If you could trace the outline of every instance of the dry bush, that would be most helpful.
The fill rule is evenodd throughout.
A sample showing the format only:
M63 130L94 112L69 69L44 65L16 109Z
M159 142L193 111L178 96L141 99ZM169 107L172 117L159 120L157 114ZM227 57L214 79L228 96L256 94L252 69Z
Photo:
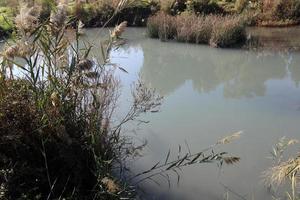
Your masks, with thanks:
M149 36L153 38L159 38L163 41L170 39L173 39L175 35L175 22L174 19L176 18L163 12L160 12L155 15L149 18L147 23L148 31Z
M175 24L176 22L175 28L176 26L176 40L182 42L191 42L195 41L196 36L194 33L193 26L197 20L197 18L195 15L191 15L184 13L174 18Z
M216 20L216 22L214 25L211 39L210 40L210 45L214 47L228 47L236 45L241 44L245 41L245 24L243 20L239 17L233 16L228 16L224 17L220 20Z
M212 24L213 26L219 18L220 17L213 15L209 15L207 16L203 16L199 17L192 28L195 33L195 37L196 41L194 42L201 44L208 44L212 34L213 28Z
M264 0L263 3L262 9L263 15L263 19L266 20L272 21L285 20L294 20L298 21L300 17L300 1L298 0Z
M233 16L215 16L217 15L198 16L187 13L183 13L177 16L171 16L167 14L163 13L159 13L151 18L149 18L147 26L150 37L158 37L163 40L170 39L175 39L182 42L188 42L205 44L209 44L215 47L228 47L243 43L245 39L245 24L243 19L239 17Z
M274 197L276 197L277 193L276 189L281 185L288 183L288 187L285 187L285 194L288 200L299 200L300 196L299 186L300 175L299 177L300 167L300 155L299 153L292 157L286 158L287 157L286 153L287 149L296 144L299 144L299 141L294 139L287 139L286 137L282 137L274 146L271 152L271 158L273 161L273 166L267 170L263 172L263 176L266 186L271 189L275 189Z
M212 24L214 24L218 17L213 15L204 16L188 15L181 15L176 17L176 40L179 41L184 42L188 42L200 44L208 44L210 39L213 27Z

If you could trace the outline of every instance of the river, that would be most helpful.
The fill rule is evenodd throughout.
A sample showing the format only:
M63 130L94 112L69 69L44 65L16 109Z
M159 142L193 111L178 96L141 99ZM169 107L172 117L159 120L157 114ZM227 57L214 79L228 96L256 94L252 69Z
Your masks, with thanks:
M159 178L160 186L145 182L147 199L206 200L224 199L254 199L273 199L262 182L262 172L271 166L272 162L269 158L272 145L284 136L288 138L299 139L300 101L300 52L286 50L274 51L268 50L253 51L237 49L217 49L202 45L167 42L147 38L145 29L139 29L129 28L123 37L127 39L127 44L112 53L111 62L117 63L128 71L128 73L119 72L125 92L122 97L123 104L129 100L129 85L141 76L146 84L156 89L158 93L165 98L160 112L144 117L151 122L140 127L134 135L140 139L148 140L148 144L141 158L136 161L131 167L136 172L148 169L160 160L164 160L169 149L175 154L178 150L178 144L185 148L187 143L191 151L197 152L214 143L220 138L237 131L243 131L242 137L233 143L226 146L222 149L241 157L240 163L230 166L225 166L220 169L214 164L208 164L189 167L183 170L178 187L176 177L172 177L173 183L171 188ZM98 29L92 29L87 31L86 37L95 41Z

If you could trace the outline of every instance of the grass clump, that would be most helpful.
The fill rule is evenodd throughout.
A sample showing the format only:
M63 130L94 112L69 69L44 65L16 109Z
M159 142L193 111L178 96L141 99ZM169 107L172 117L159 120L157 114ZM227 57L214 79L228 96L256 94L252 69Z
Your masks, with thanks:
M216 20L216 21L213 28L212 35L209 42L211 46L216 47L229 47L241 44L245 41L245 27L244 23L239 17L233 16L227 16L222 19L224 20Z
M148 35L152 38L159 38L163 41L170 39L173 39L175 34L176 28L175 21L176 17L166 14L163 12L159 12L154 16L149 18L147 23L147 27Z
M174 39L181 42L187 42L201 44L209 44L214 47L231 47L244 42L245 38L245 24L243 19L239 17L235 16L204 15L198 16L186 12L176 16L171 16L167 14L161 12L149 18L147 26L148 32L150 37L155 38L159 38L163 40L170 39Z

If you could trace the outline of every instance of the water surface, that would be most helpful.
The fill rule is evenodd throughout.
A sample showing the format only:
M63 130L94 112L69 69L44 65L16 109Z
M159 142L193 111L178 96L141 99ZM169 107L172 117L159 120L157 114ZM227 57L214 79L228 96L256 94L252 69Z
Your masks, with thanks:
M146 117L151 122L138 130L137 137L148 140L148 146L143 155L132 167L137 172L147 169L158 161L164 159L169 149L176 152L179 144L183 146L188 143L191 151L196 152L214 143L225 135L242 130L243 134L241 139L225 147L226 151L241 157L241 162L233 166L225 167L220 170L214 165L201 165L186 168L181 175L180 186L176 186L176 175L173 187L169 190L166 183L158 187L150 183L146 189L150 194L147 199L209 200L222 199L228 191L229 199L273 199L261 181L261 173L269 167L272 162L267 158L274 143L283 136L299 139L300 101L300 54L297 52L229 50L216 49L206 46L177 43L164 43L157 40L149 39L145 36L145 29L128 29L124 37L128 39L128 44L112 53L112 61L127 69L128 73L119 73L126 93L122 97L122 101L127 102L130 98L128 85L141 76L147 84L156 89L165 98L160 112ZM89 39L95 37L96 29L86 32Z

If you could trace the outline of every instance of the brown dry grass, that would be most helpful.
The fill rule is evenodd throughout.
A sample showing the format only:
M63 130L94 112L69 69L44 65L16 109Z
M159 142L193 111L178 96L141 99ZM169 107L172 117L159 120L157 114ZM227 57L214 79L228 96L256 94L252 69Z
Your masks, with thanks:
M242 43L245 38L245 24L243 19L239 17L235 16L220 16L216 15L198 16L188 13L182 13L181 15L173 16L161 12L150 18L147 25L149 36L155 38L160 38L161 40L174 39L181 42L188 42L200 44L209 44L215 47L226 47L231 46Z

